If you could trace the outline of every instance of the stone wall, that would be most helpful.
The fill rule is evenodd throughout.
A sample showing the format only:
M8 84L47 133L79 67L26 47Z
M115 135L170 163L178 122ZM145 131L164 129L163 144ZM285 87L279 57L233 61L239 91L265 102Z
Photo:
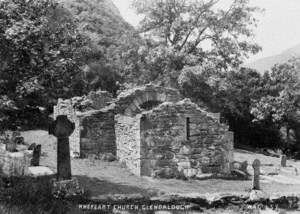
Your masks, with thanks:
M164 177L168 178L175 177L192 177L208 173L230 173L230 164L233 160L233 134L228 131L228 127L220 122L220 114L210 114L188 99L183 100L177 90L158 86L147 85L121 93L112 104L112 98L105 93L93 93L83 98L75 98L66 101L60 100L54 110L54 116L61 114L68 115L68 118L76 124L75 132L70 138L71 151L80 153L81 157L85 157L91 154L99 155L109 153L116 155L120 162L126 164L130 171L137 175Z
M131 117L124 115L116 115L115 118L116 123L115 128L117 148L117 156L120 162L125 163L128 168L136 175L140 175L140 115L138 115Z
M187 99L183 101L175 103L165 103L156 108L151 111L142 113L141 122L141 175L149 176L168 177L176 177L180 176L191 177L205 173L230 173L229 163L233 161L233 136L231 132L228 132L228 127L218 122L219 118L213 117L206 112L202 110L195 104Z
M101 154L110 153L116 156L116 143L114 127L114 106L112 105L105 108L98 110L89 111L84 113L78 113L78 117L80 121L80 149L82 157L92 154L98 155Z
M75 129L71 136L69 137L71 157L85 157L91 154L109 153L116 154L114 126L114 104L110 104L112 101L112 96L110 93L103 91L97 91L95 92L90 92L88 95L65 100L59 99L57 104L54 108L54 120L59 115L67 115L69 120L75 123Z
M107 106L111 103L113 99L112 94L106 91L102 91L101 90L97 91L91 91L86 97L87 100L91 100L92 102L91 107L94 109L99 109L103 108Z

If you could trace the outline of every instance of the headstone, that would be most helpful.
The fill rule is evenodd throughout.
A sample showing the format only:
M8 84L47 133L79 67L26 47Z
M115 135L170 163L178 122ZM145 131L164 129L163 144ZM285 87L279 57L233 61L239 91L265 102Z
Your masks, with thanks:
M28 150L34 150L35 146L36 148L36 143L32 143L28 148Z
M245 161L241 163L241 169L240 170L244 172L247 172L248 164L248 163L249 162Z
M15 138L15 142L18 146L19 145L26 143L24 141L24 137L20 136L16 136Z
M260 190L260 182L259 178L260 174L260 165L261 165L260 161L257 159L256 158L253 162L252 166L254 170L253 177L253 184L252 189L255 190Z
M17 147L16 143L12 141L10 141L6 143L6 151L11 152L16 152L17 151L16 147Z
M39 166L40 157L41 155L41 146L40 144L36 146L33 151L33 156L31 162L31 166Z
M285 155L281 155L281 167L286 167L287 156Z
M75 128L75 124L70 121L67 117L66 115L59 115L54 122L50 125L49 130L49 134L51 134L57 137L57 180L61 181L62 180L71 180L71 170L70 153L69 140L69 136L71 135Z
M12 137L16 137L21 136L21 132L17 130L12 132Z

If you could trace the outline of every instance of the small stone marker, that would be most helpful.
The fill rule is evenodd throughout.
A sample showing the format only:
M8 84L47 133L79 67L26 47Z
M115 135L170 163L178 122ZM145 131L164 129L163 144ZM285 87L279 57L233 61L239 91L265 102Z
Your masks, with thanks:
M28 148L28 150L34 150L35 146L36 148L36 143L32 143Z
M69 145L69 136L71 135L75 128L75 124L70 121L67 117L66 115L59 115L54 122L50 125L49 130L49 134L52 134L57 137L57 179L58 181L65 180L72 180L71 173L70 150Z
M36 146L33 150L33 156L31 162L31 166L39 166L39 164L41 153L41 146L40 144Z
M12 141L10 141L6 143L6 151L11 152L16 152L17 151L16 147L17 147L16 143Z
M286 167L287 156L285 155L281 155L281 167Z
M18 145L22 145L26 142L24 142L24 137L20 136L16 136L15 139L14 138L16 144Z
M260 190L260 183L259 179L260 173L260 166L261 164L259 160L257 159L256 158L253 162L252 166L254 170L253 177L253 185L252 189L255 190Z
M248 164L248 163L249 162L245 161L241 163L241 167L240 170L244 172L247 172Z

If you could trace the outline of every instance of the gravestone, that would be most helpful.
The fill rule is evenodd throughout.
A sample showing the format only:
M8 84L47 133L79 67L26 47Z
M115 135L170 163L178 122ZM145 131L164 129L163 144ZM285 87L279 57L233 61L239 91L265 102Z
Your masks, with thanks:
M16 143L12 141L8 141L6 144L6 151L11 152L15 152L18 150L16 149L17 147Z
M35 146L33 150L33 156L31 162L31 166L39 166L39 164L41 153L41 146L40 144L36 146Z
M281 155L281 167L286 167L287 156L285 155Z
M25 144L24 139L24 137L20 136L16 136L15 138L15 142L17 145L21 145Z
M241 171L246 172L247 172L248 164L248 163L249 162L245 161L241 163Z
M32 143L28 148L28 150L34 150L35 146L36 148L36 143Z
M70 150L69 143L69 137L72 133L74 131L75 125L74 123L73 123L68 119L66 115L59 115L54 122L50 125L49 130L49 134L51 134L57 137L57 179L58 181L65 180L72 180L71 173Z
M260 173L260 166L261 164L259 160L257 159L256 158L253 162L252 166L254 170L253 177L253 184L252 189L255 190L260 190L260 183L259 179Z

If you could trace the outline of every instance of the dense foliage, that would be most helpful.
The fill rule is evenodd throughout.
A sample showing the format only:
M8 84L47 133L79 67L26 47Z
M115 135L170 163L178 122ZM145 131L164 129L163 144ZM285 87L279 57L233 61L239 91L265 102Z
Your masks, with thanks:
M17 213L20 214L55 214L78 213L78 204L83 201L87 201L89 195L87 194L72 197L67 199L58 198L57 199L53 193L53 177L46 176L42 177L35 178L31 177L9 177L11 178L3 177L0 178L0 201L1 199L0 210L1 214Z
M228 123L232 131L234 131L234 139L236 145L241 144L257 147L294 148L298 146L299 139L299 125L300 121L299 112L299 63L297 59L280 65L275 65L270 73L268 72L262 75L255 70L244 68L223 73L215 73L211 66L186 68L179 78L179 84L183 94L196 102L212 111L221 112L224 122ZM282 133L283 129L287 131Z
M260 99L255 102L252 102L251 113L255 117L254 121L258 123L262 123L262 121L266 121L275 125L279 129L280 129L286 133L282 133L283 138L284 147L290 150L299 151L300 147L299 140L300 142L300 131L299 127L300 123L300 99L299 95L300 83L299 75L300 71L299 63L299 59L293 59L284 64L276 65L272 68L271 72L264 75L265 79L267 79L266 84L267 91L265 93Z
M115 5L109 0L90 0L86 1L68 0L58 0L72 15L77 22L78 29L80 33L90 39L91 43L91 52L88 57L85 58L86 65L83 70L84 74L84 78L87 84L89 90L95 90L99 89L106 90L114 94L115 94L119 88L120 84L130 80L132 76L134 56L131 50L135 50L141 40L133 27L124 21Z
M119 12L110 0L93 0L89 1L61 0L56 3L52 0L34 0L30 1L20 0L5 0L0 2L0 42L2 46L0 53L1 60L0 73L0 104L2 125L11 129L7 122L14 118L14 125L31 122L39 127L43 125L38 123L47 121L47 114L42 114L40 109L51 109L58 97L72 97L97 89L107 90L116 96L120 89L150 82L179 88L184 96L188 97L210 111L221 112L223 121L229 124L230 128L234 133L236 145L243 144L259 147L295 147L300 139L299 123L300 119L298 94L299 88L299 61L295 60L273 67L271 71L262 75L254 70L240 67L248 55L257 53L261 48L251 41L259 8L249 6L249 0L234 0L227 8L221 7L218 0L133 0L133 6L143 18L137 30L124 21ZM29 123L26 128L32 128Z
M58 97L68 97L82 94L84 90L84 85L81 80L82 73L80 67L83 64L82 57L85 51L85 41L77 31L72 18L65 10L52 0L36 0L32 1L16 0L6 0L0 2L0 41L1 45L0 56L1 60L0 75L0 99L6 101L2 103L5 111L13 108L13 112L6 111L5 113L17 118L18 112L24 112L42 107L46 108L54 104Z

